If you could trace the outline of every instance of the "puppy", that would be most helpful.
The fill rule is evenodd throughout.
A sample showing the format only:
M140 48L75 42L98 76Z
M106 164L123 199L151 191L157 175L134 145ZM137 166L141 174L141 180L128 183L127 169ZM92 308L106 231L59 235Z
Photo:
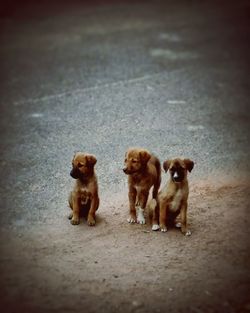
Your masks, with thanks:
M192 234L187 228L187 213L189 189L187 177L187 171L191 172L194 166L194 162L188 159L178 159L167 160L163 163L163 167L166 173L169 169L170 174L170 178L166 185L159 193L156 200L150 202L149 206L152 211L153 209L153 223L152 230L157 230L160 228L162 232L167 232L167 226L175 225L176 227L180 227L183 234L188 236ZM176 219L179 214L181 222L177 224Z
M130 148L125 155L125 165L123 169L124 173L128 175L128 192L130 211L130 215L127 221L130 223L136 223L145 224L144 211L148 199L149 191L153 185L153 198L156 198L161 181L161 168L160 161L154 156L150 154L147 150L139 148ZM138 210L138 215L136 218L136 207Z
M99 206L98 185L97 178L94 171L94 167L97 161L94 155L79 152L74 155L72 162L72 169L70 175L76 180L75 185L72 191L69 196L69 205L72 210L72 212L69 216L72 225L76 225L80 223L80 216L87 217L87 222L89 226L95 226L95 213Z

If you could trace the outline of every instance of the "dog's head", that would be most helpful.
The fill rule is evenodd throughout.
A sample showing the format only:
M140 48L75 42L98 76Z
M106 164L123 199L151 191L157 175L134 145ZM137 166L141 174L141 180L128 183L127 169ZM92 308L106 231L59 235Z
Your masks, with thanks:
M150 153L147 150L139 148L132 148L128 150L125 155L124 166L123 170L125 174L130 175L137 173L141 171L146 167L148 162L151 157Z
M93 175L94 169L94 165L95 165L97 161L95 156L90 154L86 154L81 152L77 152L74 156L72 162L72 169L70 173L71 176L75 179L79 179L83 180Z
M168 160L164 161L163 166L163 167L166 173L169 170L171 178L175 183L180 183L186 179L187 175L187 171L191 172L194 166L194 162L189 159L171 159L173 160Z

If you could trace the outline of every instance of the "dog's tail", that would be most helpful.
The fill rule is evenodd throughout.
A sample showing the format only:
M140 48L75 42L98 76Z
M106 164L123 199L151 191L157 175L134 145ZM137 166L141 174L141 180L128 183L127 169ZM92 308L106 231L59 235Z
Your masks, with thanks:
M157 179L153 189L153 195L152 193L153 199L156 199L161 182L161 165L159 159L157 157L153 157L155 158L155 165L157 173Z

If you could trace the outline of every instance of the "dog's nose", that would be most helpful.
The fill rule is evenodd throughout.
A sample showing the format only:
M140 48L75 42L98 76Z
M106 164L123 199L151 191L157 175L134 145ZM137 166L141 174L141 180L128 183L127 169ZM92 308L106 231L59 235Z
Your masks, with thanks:
M179 176L177 172L175 172L173 176L174 179L177 179Z
M70 171L70 176L75 179L77 178L77 174L74 168Z
M127 168L123 168L123 171L126 175L127 173Z

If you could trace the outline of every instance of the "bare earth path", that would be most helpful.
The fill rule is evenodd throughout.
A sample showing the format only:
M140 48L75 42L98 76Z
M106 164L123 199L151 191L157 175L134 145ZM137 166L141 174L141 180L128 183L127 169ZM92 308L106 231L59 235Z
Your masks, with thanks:
M1 235L3 242L3 255L1 265L5 270L2 274L2 280L6 283L1 305L8 312L76 312L88 310L88 312L165 312L166 308L170 312L248 312L250 305L248 296L250 286L248 240L250 233L249 225L250 219L248 210L250 181L231 181L225 180L215 185L210 182L194 181L191 189L189 213L189 224L193 233L191 237L184 237L177 229L171 229L165 234L150 231L150 225L130 225L126 222L127 204L125 192L113 198L112 206L109 199L101 206L98 216L98 225L94 228L88 227L85 221L76 227L71 226L65 215L64 222L52 219L50 224L38 226L27 231L17 228L11 233L3 231Z

